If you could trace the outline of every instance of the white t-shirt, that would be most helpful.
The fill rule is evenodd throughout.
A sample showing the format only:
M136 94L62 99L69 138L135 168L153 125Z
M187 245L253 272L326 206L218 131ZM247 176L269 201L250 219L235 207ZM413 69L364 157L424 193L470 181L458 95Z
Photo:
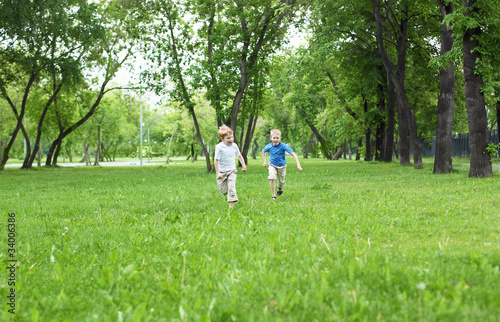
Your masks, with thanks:
M229 146L221 142L216 145L215 150L215 159L219 161L219 172L226 172L231 171L236 169L235 158L241 155L240 151L236 143L233 143Z

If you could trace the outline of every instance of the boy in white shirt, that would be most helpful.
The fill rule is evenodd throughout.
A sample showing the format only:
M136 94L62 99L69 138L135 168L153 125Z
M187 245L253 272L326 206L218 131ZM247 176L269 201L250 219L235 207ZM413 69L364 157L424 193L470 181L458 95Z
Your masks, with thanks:
M238 202L235 185L237 174L235 159L237 156L242 166L243 173L247 170L243 156L242 156L238 147L234 141L233 130L226 125L219 127L218 134L222 142L216 145L215 150L215 154L214 167L216 171L217 181L218 187L222 195L227 195L227 202L229 203L229 207L233 207L235 202Z

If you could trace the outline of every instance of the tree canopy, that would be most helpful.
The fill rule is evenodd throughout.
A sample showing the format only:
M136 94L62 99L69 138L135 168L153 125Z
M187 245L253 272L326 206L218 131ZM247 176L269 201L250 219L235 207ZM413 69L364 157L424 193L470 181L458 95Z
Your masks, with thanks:
M416 169L422 167L422 147L436 137L435 173L451 172L451 142L453 134L469 132L471 140L471 176L490 176L491 131L498 122L500 83L498 65L500 7L494 0L389 1L385 0L341 1L271 0L227 1L195 0L102 1L74 0L55 1L9 0L0 3L0 90L2 95L0 132L1 170L11 154L19 157L22 141L26 142L23 168L30 168L35 159L45 156L47 165L56 164L59 153L67 156L74 149L101 151L101 158L112 159L118 154L130 155L136 152L138 124L133 115L141 101L139 92L150 91L163 98L162 103L154 106L145 102L145 127L160 145L154 149L166 151L166 141L174 138L173 125L178 126L174 150L195 158L202 152L209 172L212 168L211 148L217 142L216 129L224 123L232 128L245 158L264 144L271 128L281 127L284 138L307 157L310 150L331 160L357 149L357 158L389 162L398 157L402 166L410 164L410 152ZM118 72L127 68L139 77L140 83L115 78ZM297 30L306 35L305 41L299 45L289 43Z

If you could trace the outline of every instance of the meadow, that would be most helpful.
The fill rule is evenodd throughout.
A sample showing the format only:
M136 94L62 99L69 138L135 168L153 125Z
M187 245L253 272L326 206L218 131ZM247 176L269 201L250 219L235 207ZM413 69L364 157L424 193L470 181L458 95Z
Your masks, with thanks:
M77 167L35 168L29 171L9 168L0 173L2 260L7 261L8 213L15 213L16 225L15 255L17 260L15 292L15 321L221 321L498 321L500 313L500 172L495 168L493 178L470 179L467 166L455 165L452 175L432 175L432 161L426 159L422 171L393 164L342 160L332 162L310 159L301 161L305 172L299 173L290 159L284 194L272 202L265 168L257 161L251 160L246 173L238 172L237 189L240 200L231 211L217 188L214 174L206 174L203 160L193 163L175 162L169 165L140 167ZM8 270L4 269L0 282L4 302L9 294ZM5 304L0 316L4 322L13 318Z

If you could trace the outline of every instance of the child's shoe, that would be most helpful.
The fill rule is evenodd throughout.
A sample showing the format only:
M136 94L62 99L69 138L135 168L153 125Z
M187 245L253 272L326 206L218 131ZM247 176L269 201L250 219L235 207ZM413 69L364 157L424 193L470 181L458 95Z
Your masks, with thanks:
M279 196L283 194L283 189L281 188L279 188L277 192L278 197Z

